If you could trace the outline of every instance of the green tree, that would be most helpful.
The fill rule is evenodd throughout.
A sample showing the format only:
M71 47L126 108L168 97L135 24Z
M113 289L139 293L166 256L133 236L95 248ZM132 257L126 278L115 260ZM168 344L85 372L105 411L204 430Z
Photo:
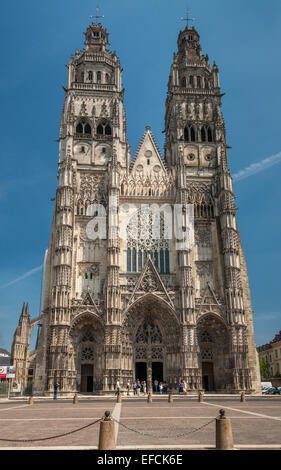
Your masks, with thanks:
M266 361L264 359L261 355L260 353L259 355L259 362L260 368L261 378L267 379L271 377L269 363Z

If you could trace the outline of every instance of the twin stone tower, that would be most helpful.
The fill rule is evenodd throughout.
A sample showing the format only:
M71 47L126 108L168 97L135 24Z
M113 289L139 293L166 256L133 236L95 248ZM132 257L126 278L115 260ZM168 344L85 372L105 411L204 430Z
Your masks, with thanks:
M238 231L232 181L228 166L224 119L222 115L219 71L215 63L210 67L208 56L202 54L199 34L194 28L187 27L178 35L178 51L174 56L169 76L165 120L165 144L163 157L148 125L133 159L127 138L121 65L116 53L108 50L108 32L101 24L91 23L85 34L85 48L71 57L68 66L68 78L60 127L58 175L58 184L49 246L44 266L43 305L40 317L31 319L28 306L24 305L12 346L12 362L17 368L17 379L25 385L32 382L34 396L53 394L54 383L59 384L59 394L64 395L80 392L101 394L114 392L118 380L122 389L135 380L146 381L149 391L155 379L168 383L170 390L177 390L180 379L184 381L188 391L202 390L232 393L242 391L256 393L260 391L260 377L254 338L252 312L246 265ZM30 335L35 324L40 324L35 351L30 351ZM183 235L189 233L189 243L182 243Z

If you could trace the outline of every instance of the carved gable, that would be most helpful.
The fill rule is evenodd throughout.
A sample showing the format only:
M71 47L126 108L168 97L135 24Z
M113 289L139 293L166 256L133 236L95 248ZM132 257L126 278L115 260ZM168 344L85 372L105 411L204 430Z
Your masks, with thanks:
M160 177L166 176L167 173L163 163L163 160L161 154L154 137L151 132L149 127L147 127L145 132L138 147L132 167L131 174L144 176L152 178L157 176Z
M173 307L174 307L173 303L162 281L160 276L153 263L151 259L149 258L146 263L142 272L140 276L130 299L129 298L128 307L138 298L149 293L153 293L161 297L169 303Z
M121 191L122 195L139 196L154 196L159 197L168 196L174 193L175 188L173 175L168 172L163 160L161 154L154 137L149 127L147 127L137 150L134 160L131 165L129 174L124 175L121 181Z

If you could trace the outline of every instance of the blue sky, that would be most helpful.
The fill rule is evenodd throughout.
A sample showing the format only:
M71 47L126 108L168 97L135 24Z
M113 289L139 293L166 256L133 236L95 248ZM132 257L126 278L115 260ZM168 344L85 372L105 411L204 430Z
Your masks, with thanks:
M57 171L59 122L64 98L62 86L66 84L67 72L65 65L76 48L83 49L84 32L91 21L88 16L95 14L95 1L51 0L47 2L35 0L15 0L1 4L1 55L2 63L0 79L1 131L0 213L1 217L0 245L1 249L0 278L0 347L10 349L13 335L23 302L28 300L33 318L39 314L41 279L39 267L48 244L54 203L49 200L55 196ZM105 15L103 22L110 34L111 49L116 50L122 64L129 143L135 152L146 125L150 125L161 149L165 140L162 131L164 127L165 102L169 71L177 45L177 37L184 24L180 19L188 5L200 35L204 55L208 53L211 64L215 58L220 70L221 89L226 93L223 99L223 112L226 124L230 169L235 174L280 152L281 66L280 54L281 32L281 1L272 0L268 3L258 0L212 0L171 1L167 0L99 0L101 14ZM257 173L248 169L243 178L235 181L236 203L239 209L237 217L248 269L254 315L256 345L270 341L281 328L280 287L280 269L281 261L280 238L281 163L278 156L274 165L262 163ZM31 271L31 275L13 282Z

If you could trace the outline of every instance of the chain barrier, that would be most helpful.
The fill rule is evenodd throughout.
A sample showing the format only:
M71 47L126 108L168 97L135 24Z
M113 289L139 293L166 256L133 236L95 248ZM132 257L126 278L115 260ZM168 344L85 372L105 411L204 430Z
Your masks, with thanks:
M120 425L128 430L144 436L159 438L177 438L184 437L199 431L207 426L216 420L216 418L211 418L213 419L198 428L194 429L190 431L179 434L171 435L172 434L165 436L151 433L147 433L131 428L112 417L113 420Z
M0 441L11 442L28 442L43 441L61 437L69 435L87 428L101 421L102 420L101 418L89 424L77 429L62 434L49 437L34 439L4 439L0 438Z
M111 415L112 420L121 426L128 430L140 435L157 438L165 438L163 439L172 438L178 438L187 436L197 432L203 429L209 425L217 419L213 417L210 421L199 427L183 433L177 434L161 435L152 433L148 433L134 429L122 423L116 419ZM48 440L62 437L78 432L96 424L103 420L100 417L99 419L84 426L74 430L61 434L53 436L43 438L31 439L5 439L0 437L0 441L9 442L19 442L23 443L40 441L44 441Z

